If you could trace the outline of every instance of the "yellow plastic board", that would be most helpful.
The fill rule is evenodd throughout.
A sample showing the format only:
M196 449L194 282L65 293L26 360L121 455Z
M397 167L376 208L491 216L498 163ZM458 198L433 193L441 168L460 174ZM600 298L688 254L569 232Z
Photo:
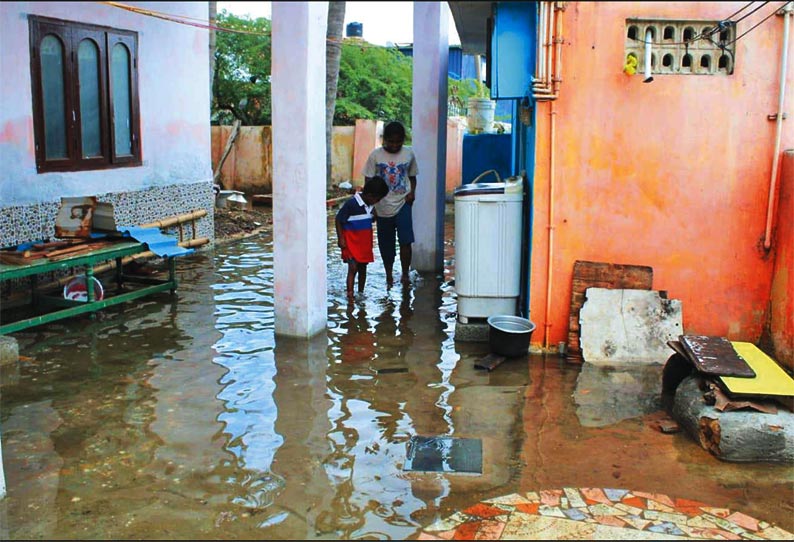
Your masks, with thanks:
M753 344L746 342L737 342L731 341L732 346L737 353L756 373L756 378L732 377L718 377L730 393L748 395L779 396L794 396L794 380L771 358Z

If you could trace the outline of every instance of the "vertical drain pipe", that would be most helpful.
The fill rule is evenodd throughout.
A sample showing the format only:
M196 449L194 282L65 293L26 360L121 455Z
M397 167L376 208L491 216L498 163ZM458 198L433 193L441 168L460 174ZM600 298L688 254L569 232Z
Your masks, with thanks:
M775 195L777 187L778 174L780 159L780 153L782 130L783 112L787 71L789 38L790 28L790 20L792 13L792 2L788 2L783 11L784 24L783 33L783 47L781 57L781 65L779 89L779 97L776 122L776 135L771 175L768 198L768 203L764 241L764 250L769 251L771 247L771 237L774 212Z
M550 323L552 288L553 267L554 215L554 187L556 159L555 150L556 116L555 104L556 100L550 100L549 173L548 218L547 226L548 234L547 261L547 282L546 301L544 321L544 350L549 350ZM563 8L556 2L549 7L554 11L550 24L553 28L551 43L554 43L555 63L555 70L549 70L552 86L552 93L555 97L558 92L558 86L561 79L561 55L562 33L562 16L560 12Z
M549 321L551 310L553 255L554 204L555 152L555 124L556 117L555 102L553 99L550 103L550 132L549 173L548 215L547 232L548 230L547 264L547 285L545 315L544 320L545 325L544 342L544 350L548 350L551 322Z

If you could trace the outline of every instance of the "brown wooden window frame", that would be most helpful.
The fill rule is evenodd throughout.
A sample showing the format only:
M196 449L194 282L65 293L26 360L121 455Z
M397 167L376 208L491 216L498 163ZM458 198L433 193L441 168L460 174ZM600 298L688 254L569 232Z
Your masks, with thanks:
M142 165L141 152L138 83L138 38L136 32L102 26L37 16L29 14L31 74L36 165L38 173L107 169ZM65 117L66 158L47 160L40 48L41 41L50 34L59 40L64 49L63 68ZM83 157L78 50L81 42L86 39L92 40L99 51L98 77L99 81L99 96L100 156ZM116 151L113 113L114 109L111 76L111 62L113 46L119 42L128 49L130 56L129 72L130 92L130 122L131 154L117 155Z

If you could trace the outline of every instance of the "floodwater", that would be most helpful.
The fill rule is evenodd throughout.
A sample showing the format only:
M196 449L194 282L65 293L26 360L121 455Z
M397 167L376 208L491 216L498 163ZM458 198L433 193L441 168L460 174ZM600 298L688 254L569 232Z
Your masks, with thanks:
M735 464L718 461L685 434L662 435L652 422L659 412L660 368L610 370L569 364L557 356L534 355L505 362L490 373L473 367L487 352L487 344L456 342L452 220L447 216L447 268L443 276L417 275L413 287L387 290L380 260L370 265L365 298L346 305L343 268L333 238L329 240L328 331L307 342L274 336L272 237L267 233L178 260L180 286L175 299L165 294L98 313L15 333L23 358L17 366L3 369L0 393L0 423L8 496L0 504L0 538L10 539L400 539L416 537L423 527L489 497L567 487L624 488L696 500L731 509L794 531L794 473L789 465ZM482 446L482 474L405 471L407 442L416 435L480 439Z

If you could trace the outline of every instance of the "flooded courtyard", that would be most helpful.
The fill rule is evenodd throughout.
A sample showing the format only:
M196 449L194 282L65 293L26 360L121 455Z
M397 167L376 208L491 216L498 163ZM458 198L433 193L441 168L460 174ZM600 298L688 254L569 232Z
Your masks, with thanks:
M794 469L787 465L726 463L715 458L683 433L663 434L655 427L660 411L661 367L615 370L574 365L555 355L533 355L510 360L490 372L474 369L474 363L489 352L486 344L456 342L452 216L448 212L444 275L415 275L413 286L387 289L380 259L369 266L366 293L351 306L345 301L345 270L333 237L328 242L328 330L308 342L274 336L273 243L269 232L177 260L179 288L176 296L158 295L101 312L15 333L22 358L17 366L3 368L0 392L0 425L8 495L0 504L0 535L5 539L403 539L421 537L430 525L490 499L514 495L569 496L569 488L611 488L704 503L715 510L733 511L794 532ZM417 436L475 439L481 443L481 473L406 470L408 444ZM743 537L733 531L702 538Z

